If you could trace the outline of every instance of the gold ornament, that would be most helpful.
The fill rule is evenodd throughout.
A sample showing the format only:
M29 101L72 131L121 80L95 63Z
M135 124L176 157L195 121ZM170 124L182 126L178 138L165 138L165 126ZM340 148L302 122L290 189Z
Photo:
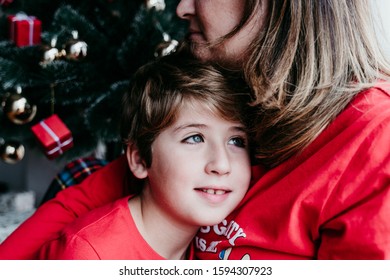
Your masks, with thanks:
M54 47L50 48L49 47L45 47L45 50L43 56L43 60L41 61L41 65L44 66L45 66L60 57L60 53L58 49Z
M21 89L18 89L18 93L9 95L2 104L4 112L7 116L9 120L15 124L21 125L28 123L35 117L37 110L36 105L31 105L28 101L21 93Z
M47 66L48 64L61 57L62 55L58 49L56 47L57 38L55 36L51 41L51 42L50 46L46 46L42 47L44 48L43 58L41 62L40 63L41 66Z
M79 60L84 58L87 54L87 47L88 47L86 43L82 41L70 41L65 47L66 58L72 60Z
M14 164L22 160L25 154L25 150L24 146L20 143L16 141L11 140L9 141L1 143L0 141L0 156L2 160L6 163L10 164Z
M154 55L156 57L160 57L168 55L176 51L179 44L179 43L177 40L171 39L169 35L167 33L163 33L163 37L164 41L157 45Z
M166 7L165 1L163 0L146 0L146 8L149 10L155 8L156 11L164 11Z
M61 55L65 55L66 59L77 61L82 59L87 56L87 52L88 46L86 42L79 40L78 39L78 34L77 30L72 32L73 37L65 46L61 53Z

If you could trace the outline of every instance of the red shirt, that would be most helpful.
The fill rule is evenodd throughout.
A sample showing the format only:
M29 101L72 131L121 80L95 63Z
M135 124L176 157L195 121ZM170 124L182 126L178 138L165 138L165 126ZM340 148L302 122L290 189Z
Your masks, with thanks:
M354 100L303 152L293 157L271 170L263 170L259 165L253 168L254 182L243 201L231 215L221 225L203 229L196 239L196 244L199 250L197 256L202 259L240 259L244 258L259 259L390 259L390 97L388 89L383 85L361 92ZM61 192L56 198L42 206L33 216L13 233L0 247L0 258L13 259L31 259L37 257L37 252L44 242L55 237L62 228L76 217L98 206L106 204L127 194L127 186L123 181L128 171L125 157L122 157L101 170L91 175L80 185L69 188Z
M67 226L65 228L59 237L45 244L42 248L40 254L40 259L48 259L61 260L65 259L90 260L162 260L164 258L154 251L144 239L139 232L132 217L128 204L129 197L125 197L107 205L93 210L86 214Z

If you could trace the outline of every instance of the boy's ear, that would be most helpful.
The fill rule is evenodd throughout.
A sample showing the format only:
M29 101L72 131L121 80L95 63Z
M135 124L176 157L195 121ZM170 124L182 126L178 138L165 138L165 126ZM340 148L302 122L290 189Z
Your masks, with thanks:
M141 179L142 179L146 178L148 174L147 170L146 165L140 154L138 147L134 144L128 144L127 147L126 154L129 167L132 172L136 178Z

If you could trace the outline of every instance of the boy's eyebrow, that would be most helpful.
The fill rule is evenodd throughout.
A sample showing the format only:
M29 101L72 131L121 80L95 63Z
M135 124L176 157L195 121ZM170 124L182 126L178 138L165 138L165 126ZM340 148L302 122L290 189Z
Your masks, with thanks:
M190 124L186 124L180 125L176 127L175 126L174 132L177 132L184 129L191 128L204 128L208 126L204 124L192 123L188 123Z
M174 128L174 133L179 132L177 131L183 130L189 128L207 128L207 126L206 124L196 123L188 123L190 124L186 124L180 125ZM245 132L246 134L247 130L246 127L243 125L234 125L229 128L229 130L236 131Z
M247 128L243 125L239 125L241 126L234 126L233 125L232 130L236 130L241 131L246 133L247 132Z

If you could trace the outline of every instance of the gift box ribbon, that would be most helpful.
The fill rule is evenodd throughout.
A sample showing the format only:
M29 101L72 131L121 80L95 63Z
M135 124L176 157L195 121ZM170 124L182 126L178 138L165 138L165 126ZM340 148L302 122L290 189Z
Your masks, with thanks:
M35 17L33 16L29 16L24 13L18 13L12 18L11 33L11 38L14 42L15 40L15 26L16 22L21 21L28 21L29 25L29 45L33 45L34 24Z
M71 143L73 140L72 136L70 139L69 139L63 142L60 141L60 139L50 127L42 120L41 122L40 120L40 124L44 130L48 133L57 144L57 147L56 147L51 150L46 152L49 155L59 152L59 154L63 154L62 146L63 147L64 147Z

